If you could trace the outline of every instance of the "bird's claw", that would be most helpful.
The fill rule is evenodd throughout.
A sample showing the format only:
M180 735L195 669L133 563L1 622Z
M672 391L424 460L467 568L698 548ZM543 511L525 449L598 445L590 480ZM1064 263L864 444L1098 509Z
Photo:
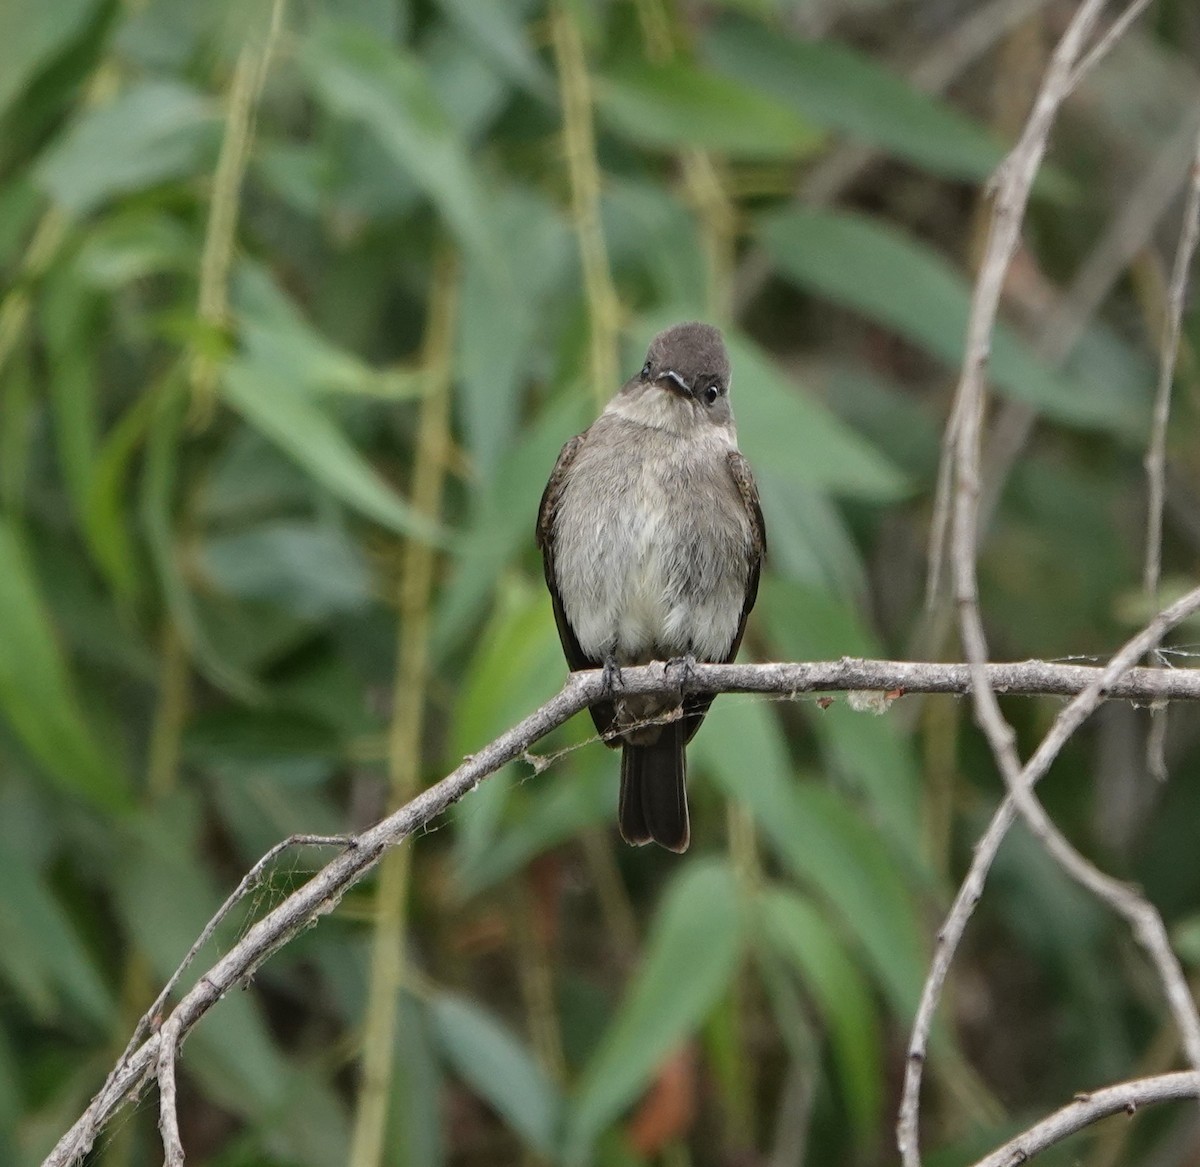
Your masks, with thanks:
M614 656L609 656L604 659L602 669L602 683L606 694L610 695L624 688L624 684L620 667Z
M681 693L687 689L694 676L697 660L693 652L682 656L673 657L666 661L664 668L665 678L672 678L674 674L678 674L678 687Z

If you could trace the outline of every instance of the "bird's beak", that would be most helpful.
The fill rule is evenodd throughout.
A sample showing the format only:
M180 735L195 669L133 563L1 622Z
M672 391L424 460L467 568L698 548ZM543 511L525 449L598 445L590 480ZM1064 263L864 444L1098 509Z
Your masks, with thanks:
M691 388L680 374L673 370L667 370L657 378L658 382L666 383L666 387L684 397L690 398L692 394Z

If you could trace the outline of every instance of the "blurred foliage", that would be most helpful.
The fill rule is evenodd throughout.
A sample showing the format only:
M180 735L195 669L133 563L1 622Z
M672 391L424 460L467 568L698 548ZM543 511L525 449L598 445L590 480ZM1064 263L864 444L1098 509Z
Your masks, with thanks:
M589 383L606 361L628 375L656 326L701 315L728 329L742 446L759 473L772 550L745 657L954 656L955 642L922 620L925 554L938 457L986 205L983 183L1017 129L1070 3L726 0L292 0L7 0L0 15L0 1163L35 1163L84 1106L144 1008L222 898L259 855L287 833L353 831L381 815L400 762L430 782L554 692L565 674L531 538L537 500L558 448L617 386ZM376 885L363 886L203 1021L183 1051L181 1120L190 1161L229 1167L342 1164L363 1117L357 1062L364 1032L383 1044L383 1163L888 1163L905 1038L937 923L1000 787L963 701L898 701L887 715L724 696L691 749L695 844L683 860L615 843L616 763L581 716L539 748L549 767L510 766L413 843L402 982L386 1015L368 994ZM1015 438L982 555L983 596L997 658L1105 653L1141 618L1142 465L1164 282L1196 115L1200 17L1192 0L1162 0L1070 103L1040 183L993 352L996 429ZM1178 1061L1157 994L1128 938L1018 834L1006 845L951 984L926 1088L926 1138L935 1162L957 1162L1082 1089ZM1171 713L1169 786L1150 786L1142 764L1143 713L1112 707L1075 742L1045 784L1045 800L1080 847L1148 889L1178 929L1185 959L1200 960L1200 876L1194 863L1200 723L1188 708ZM1194 576L1200 546L1196 313L1189 312L1171 444L1167 576ZM1077 1142L1047 1162L1187 1161L1186 1114L1163 1114ZM430 515L413 480L438 379L429 335L440 270L452 326L450 447L427 460L445 501ZM133 1167L160 1159L151 1089L102 1138L89 1163ZM322 860L306 850L283 858L200 965ZM396 692L399 610L430 657ZM432 587L403 599L414 539L434 552ZM1049 721L1053 702L1010 703L1026 746ZM418 757L392 724L411 700L427 711ZM563 141L563 92L584 115Z

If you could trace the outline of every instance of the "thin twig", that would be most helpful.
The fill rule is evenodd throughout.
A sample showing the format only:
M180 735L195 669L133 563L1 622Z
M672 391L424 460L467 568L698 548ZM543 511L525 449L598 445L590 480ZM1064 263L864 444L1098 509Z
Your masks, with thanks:
M962 406L966 400L960 384L943 438L930 530L926 606L929 611L937 610L941 602L942 578L952 526L955 476L953 472L958 448ZM996 264L998 271L987 273L991 281L998 273L999 281L994 290L996 301L990 312L992 322L987 329L988 352L992 328L998 313L999 295L1010 265L1029 192L1046 149L1049 123L1039 127L1034 137L1028 137L1039 111L1035 104L1022 137L993 179L993 188L997 190L1019 178L1028 178L1028 186L1020 200L1020 208L1002 264ZM1089 71L1101 62L1122 34L1145 7L1149 0L1133 0L1088 53L1083 64L1071 67L1067 73L1056 78L1049 115L1051 123L1062 102L1077 88ZM1082 38L1073 45L1077 54L1106 5L1100 0L1087 0L1078 11L1071 28L1082 18L1087 23ZM1052 356L1064 361L1069 350L1060 354L1053 349L1066 345L1067 336L1050 329L1045 335L1050 338ZM1032 168L1025 177L1009 172L1015 158L1032 164ZM968 345L964 357L964 372L973 352ZM1047 93L1048 72L1038 99ZM1036 159L1027 153L1031 146L1037 146ZM998 198L992 224L999 220ZM1059 47L1066 43L1072 32L1069 28ZM1082 332L1082 318L1076 322Z
M1197 136L1185 210L1171 276L1167 309L1162 331L1159 370L1153 413L1151 436L1145 459L1148 487L1147 532L1143 582L1146 593L1152 599L1157 600L1161 569L1161 549L1165 486L1166 436L1170 413L1170 402L1190 270L1200 232L1200 136Z
M1055 49L1021 136L995 176L993 206L986 247L974 288L962 369L944 441L930 553L930 600L934 598L947 530L951 530L950 555L962 643L971 668L976 719L985 734L1010 793L977 848L976 855L938 939L911 1037L897 1125L897 1143L905 1167L920 1167L919 1121L921 1080L932 1019L960 936L979 896L993 854L1013 818L1014 806L1032 825L1039 823L1031 776L1027 784L1016 754L1013 731L1003 717L987 674L987 648L978 601L976 565L980 492L981 435L985 403L985 377L1005 281L1019 242L1024 213L1059 108L1070 92L1075 66L1105 6L1104 0L1083 0ZM948 463L954 467L952 496Z
M981 890L991 859L1017 811L1064 870L1128 921L1153 962L1193 1067L1200 1066L1200 1018L1158 912L1136 891L1103 874L1074 849L1051 822L1033 793L1033 786L1081 720L1104 694L1101 685L1079 697L1058 719L1026 767L1022 767L1015 748L1015 734L1003 716L988 677L986 640L978 601L976 567L984 381L1004 283L1018 243L1025 210L1059 107L1082 75L1075 66L1104 7L1103 0L1084 0L1056 47L1020 140L998 173L986 251L974 289L963 365L952 414L955 478L951 556L963 647L971 668L976 719L986 736L1010 795L990 825L939 939L914 1025L897 1128L898 1144L906 1167L920 1167L919 1126L920 1082L932 1017L954 950ZM1116 675L1130 666L1164 621L1183 619L1200 605L1199 588L1132 639L1109 665Z
M1068 81L1067 91L1072 92L1080 83L1085 76L1092 71L1124 35L1149 4L1149 0L1133 0L1121 14L1116 18L1073 70Z
M1094 1091L1077 1095L1073 1101L978 1161L973 1167L1019 1167L1041 1152L1106 1117L1123 1112L1131 1117L1141 1107L1164 1102L1200 1097L1200 1075L1194 1072L1178 1072L1129 1081Z
M184 1167L185 1156L179 1129L176 1082L176 1067L180 1042L177 1026L173 1025L164 1028L161 1034L155 1069L159 1093L159 1127L164 1153L164 1167Z
M932 1024L950 966L968 922L981 895L995 855L1018 813L1015 799L1010 794L995 813L983 837L976 843L971 866L938 933L931 965L924 982L910 1040L898 1129L904 1155L908 1146L916 1154L921 1079ZM1200 589L1195 590L1154 620L1121 648L1104 670L1094 670L1087 686L1059 713L1046 736L1019 776L1019 785L1026 790L1041 779L1067 740L1104 699L1111 696L1136 676L1171 675L1171 671L1130 667L1154 640L1200 607ZM994 664L985 669L994 680Z
M223 994L244 981L270 956L336 906L344 894L377 864L386 850L421 829L507 763L523 756L534 744L578 712L606 696L602 671L573 673L557 695L393 814L350 840L317 836L295 836L272 848L245 877L226 905L239 899L280 851L299 842L343 845L347 848L257 922L186 992L160 1026L119 1063L85 1111L45 1159L42 1167L65 1167L78 1162L123 1103L157 1068L165 1030L179 1043ZM741 665L696 665L688 687L699 693L767 693L786 698L822 692L873 690L898 699L906 691L966 695L972 688L971 670L964 664L898 662L844 658L838 661ZM1028 661L987 666L986 675L995 689L1015 695L1071 695L1090 691L1093 703L1105 699L1200 701L1200 670L1131 669L1117 681L1096 667ZM678 692L678 679L657 663L622 671L623 690L627 695ZM1161 620L1146 634L1161 637L1167 629Z
M274 845L254 864L210 919L158 995L139 1020L121 1058L117 1064L117 1070L147 1034L159 1025L163 1008L188 968L233 908L260 884L263 873L283 851L302 846L354 846L354 837L347 835L333 836L306 834L294 834Z
M568 718L604 695L602 672L575 673L555 697L399 811L351 841L351 846L259 922L183 998L172 1014L186 1032L224 992L321 915L333 909L347 889L373 867L385 850L427 824L489 775L524 752ZM967 665L876 661L845 658L837 662L755 665L697 665L691 683L697 692L761 692L789 696L807 693L870 689L886 693L917 692L968 694L972 682ZM1131 669L1119 682L1106 682L1103 671L1089 666L1029 662L988 665L988 675L997 689L1015 694L1076 694L1094 685L1109 697L1148 701L1167 699L1200 700L1200 670ZM46 1167L62 1167L84 1153L109 1117L155 1062L159 1039L155 1034L119 1066L85 1113L46 1161ZM623 687L628 694L664 692L676 685L659 664L623 670ZM265 855L241 884L252 887L255 875L292 839Z
M1200 139L1197 135L1184 214L1174 260L1161 336L1159 372L1152 417L1152 428L1144 463L1147 477L1147 515L1143 586L1151 605L1158 606L1159 596L1166 471L1166 445L1173 383L1187 293L1188 279L1200 232ZM1165 781L1166 708L1153 711L1146 751L1148 769L1155 777Z

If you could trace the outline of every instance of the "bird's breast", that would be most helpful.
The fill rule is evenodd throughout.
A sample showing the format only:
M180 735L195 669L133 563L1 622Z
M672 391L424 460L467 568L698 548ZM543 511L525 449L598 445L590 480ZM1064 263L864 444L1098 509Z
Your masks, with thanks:
M653 434L643 440L599 444L580 453L558 511L555 534L556 579L564 611L585 654L598 660L612 654L624 665L693 652L701 660L723 660L736 636L749 570L750 525L727 472L724 449L689 448L669 436Z

